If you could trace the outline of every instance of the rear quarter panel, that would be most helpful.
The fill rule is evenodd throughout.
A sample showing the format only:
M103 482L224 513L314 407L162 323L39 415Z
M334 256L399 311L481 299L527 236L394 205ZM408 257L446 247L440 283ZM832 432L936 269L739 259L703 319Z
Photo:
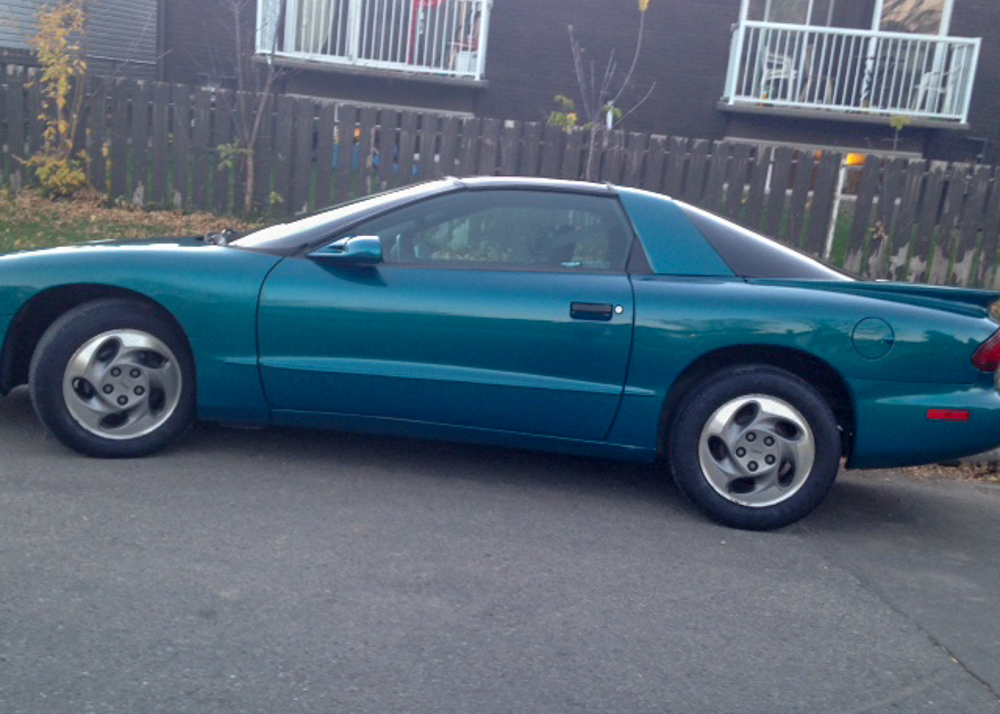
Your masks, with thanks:
M863 296L811 288L800 283L755 283L733 278L633 277L636 309L633 352L623 404L611 438L647 448L656 448L660 416L670 387L701 356L735 346L773 347L810 355L832 367L844 380L854 403L858 434L855 443L855 457L876 452L879 432L896 428L894 420L919 414L923 423L928 406L956 400L974 404L982 411L978 433L988 441L994 437L986 433L998 418L1000 401L991 386L992 375L982 375L971 364L972 353L997 328L982 312L978 317ZM866 317L880 317L893 327L894 341L887 354L879 359L864 358L852 344L853 327ZM954 449L956 435L947 428L917 435L929 441L919 458ZM914 451L912 440L901 435L896 444L883 449L875 461L889 463L892 450L902 455ZM889 408L901 395L910 399L906 410Z

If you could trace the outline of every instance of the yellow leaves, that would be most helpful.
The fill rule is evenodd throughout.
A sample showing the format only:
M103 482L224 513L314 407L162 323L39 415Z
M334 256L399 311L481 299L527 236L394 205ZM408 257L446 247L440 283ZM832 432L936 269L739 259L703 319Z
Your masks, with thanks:
M897 132L900 132L912 123L913 117L906 115L895 115L890 117L889 122L890 126Z
M65 159L59 156L42 152L34 155L23 163L27 166L33 168L44 193L50 196L59 197L70 196L88 184L83 164L77 159Z
M70 195L87 184L86 169L88 157L74 151L74 141L82 104L83 80L87 67L82 55L81 39L85 23L84 0L59 0L53 5L45 5L39 13L37 34L31 38L31 44L37 51L42 70L39 81L44 112L38 119L44 124L42 149L24 163L35 170L35 176L47 194L59 196Z

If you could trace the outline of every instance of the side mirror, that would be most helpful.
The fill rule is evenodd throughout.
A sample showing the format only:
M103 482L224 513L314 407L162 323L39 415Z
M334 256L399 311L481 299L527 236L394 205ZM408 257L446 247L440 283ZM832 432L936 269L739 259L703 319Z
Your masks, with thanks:
M311 253L309 257L328 261L359 265L370 265L382 262L383 258L381 242L378 236L354 236L341 239L325 246Z

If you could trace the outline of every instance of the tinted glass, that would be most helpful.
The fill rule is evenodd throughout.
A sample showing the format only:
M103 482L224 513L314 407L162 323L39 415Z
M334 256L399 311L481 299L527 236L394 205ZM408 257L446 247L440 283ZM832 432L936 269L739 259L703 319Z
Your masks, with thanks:
M350 235L375 235L381 239L385 263L398 264L578 271L624 271L631 239L631 232L615 197L541 191L475 189L448 194L414 204L353 227Z
M841 281L854 279L846 274L792 249L777 243L735 224L696 208L677 202L676 204L718 253L735 275L744 278Z

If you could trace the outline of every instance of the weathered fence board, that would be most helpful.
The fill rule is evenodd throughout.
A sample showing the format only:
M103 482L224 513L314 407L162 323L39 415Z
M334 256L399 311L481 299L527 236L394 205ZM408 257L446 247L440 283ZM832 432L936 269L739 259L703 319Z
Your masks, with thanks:
M648 147L648 135L637 133L629 133L626 142L624 172L621 180L625 185L639 187L642 182L643 167Z
M459 136L460 120L455 117L447 117L442 120L440 156L439 162L431 178L437 178L441 176L454 175L457 171L457 160L459 149Z
M359 134L356 148L360 173L355 188L355 196L365 195L374 192L373 180L375 167L376 135L378 124L378 111L371 107L361 107L359 114Z
M194 95L192 125L192 173L191 177L192 193L192 205L199 210L207 210L209 206L209 178L213 169L212 160L214 153L211 143L211 125L213 96L211 91L205 88L197 88Z
M295 101L290 97L283 95L277 97L276 106L277 111L274 135L274 147L273 151L274 163L272 170L273 176L273 194L280 196L283 204L288 204L291 197L292 159L294 132Z
M171 183L172 193L171 201L174 206L185 209L188 205L190 149L191 97L189 92L184 86L174 85L171 90L172 107L171 114L173 133L170 156L172 179Z
M290 167L290 184L287 199L293 212L306 212L310 208L309 199L313 152L313 138L315 133L314 120L316 109L313 101L298 101L294 108L294 144L292 150L292 159Z
M905 280L907 276L907 267L913 263L910 258L911 248L914 240L913 231L916 221L922 185L924 181L926 162L917 161L908 163L908 170L896 221L894 225L894 252L890 257L887 274L890 279Z
M233 173L237 157L233 155L232 160L224 161L225 153L232 148L235 132L232 115L235 97L235 93L229 90L221 90L216 97L216 108L213 125L212 150L211 155L214 160L210 172L213 185L213 212L224 214L230 212L230 194L234 180Z
M39 82L31 82L27 87L27 91L25 118L27 122L26 136L28 144L27 155L34 155L42 148L44 124L36 119L43 114Z
M418 175L423 179L428 179L434 176L437 170L436 158L438 151L437 146L439 131L440 119L437 115L429 114L424 114L421 119L418 148L419 152Z
M336 132L335 164L335 200L339 202L348 200L352 195L352 185L355 174L354 160L355 129L357 118L357 108L352 105L340 105L339 110Z
M169 147L170 130L169 126L170 86L166 84L157 82L152 86L152 102L151 111L152 123L151 146L151 173L149 190L147 197L151 204L162 207L167 204L168 151Z
M129 196L128 175L128 165L130 101L130 85L123 82L112 84L110 109L108 127L109 132L110 193L112 197L127 200Z
M803 236L807 220L807 215L806 211L810 188L813 181L815 153L811 152L799 152L795 165L795 172L789 206L787 226L787 233L783 238L790 246L801 247L804 240Z
M540 162L541 142L543 127L539 122L523 122L518 139L519 153L516 173L525 176L536 176Z
M393 183L393 169L396 165L394 156L398 140L397 134L399 122L399 113L393 110L383 109L379 115L379 126L375 133L377 137L377 154L378 164L375 172L376 190L385 190Z
M707 176L704 194L699 198L702 200L695 199L698 203L708 210L714 213L721 213L723 207L722 203L725 177L731 157L732 145L726 142L718 142L713 145L711 158L708 162Z
M860 186L854 210L854 214L850 229L847 253L844 267L849 271L860 272L863 258L867 245L866 238L869 230L871 210L874 202L882 161L874 158L866 162L861 172Z
M484 119L482 123L481 139L477 142L469 142L479 144L479 158L476 172L481 175L496 175L499 158L499 143L501 123L498 119Z
M840 169L843 159L843 155L833 152L824 152L817 168L815 187L811 197L811 212L808 229L803 249L812 256L823 257L830 231L830 222L836 218L833 214L835 195L840 177Z
M752 165L747 200L747 209L744 224L759 231L763 220L767 183L774 150L770 147L760 147L757 152L757 161Z
M694 140L692 144L684 183L683 196L692 203L699 203L704 191L707 169L708 156L710 148L710 142L703 140Z
M108 189L107 180L107 158L105 154L107 148L107 96L105 92L98 92L91 101L86 113L88 129L86 133L85 149L89 158L89 178L95 189L101 193L106 193Z
M785 207L790 176L795 153L793 149L785 147L778 147L774 153L774 159L770 184L770 192L766 202L765 233L777 237L781 232L782 222L785 218Z
M23 82L11 80L8 84L6 107L7 115L7 144L10 157L7 164L10 172L10 184L16 191L24 184L24 170L19 160L26 159L29 155L26 150L25 139L25 111L24 88Z
M317 137L316 144L316 165L315 202L314 209L332 203L332 191L334 171L333 163L335 151L334 146L337 107L333 104L325 103L320 106L316 126Z
M724 210L724 215L732 220L739 221L743 206L751 159L752 146L748 144L735 144L732 149L732 157L726 179L727 189Z
M994 168L992 189L988 204L985 211L984 226L983 247L977 284L981 286L996 288L995 276L1000 276L1000 272L995 264L998 252L997 246L1000 241L1000 167Z
M670 137L669 142L669 151L667 156L663 190L666 195L681 198L683 188L688 155L690 150L690 143L688 139L680 137Z
M667 148L667 137L655 135L650 137L642 179L640 186L649 191L658 192L662 190L665 161L665 156Z
M146 205L147 201L146 193L148 184L148 147L150 123L150 89L144 81L134 83L130 97L131 113L129 130L131 149L130 174L128 182L131 202L136 205Z
M414 179L414 173L417 129L420 116L414 112L403 112L399 135L399 149L398 172L401 184L411 183Z

